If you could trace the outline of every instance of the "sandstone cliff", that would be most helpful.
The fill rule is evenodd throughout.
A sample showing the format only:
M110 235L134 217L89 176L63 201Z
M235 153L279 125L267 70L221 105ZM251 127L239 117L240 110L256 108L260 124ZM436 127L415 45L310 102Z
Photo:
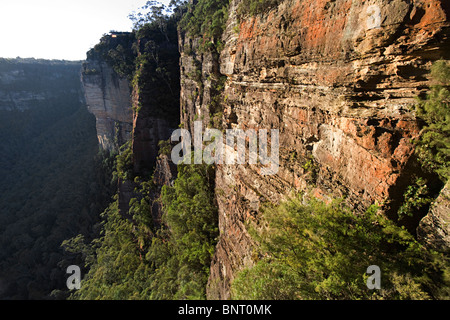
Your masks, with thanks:
M89 59L83 64L81 76L85 98L89 111L95 115L98 140L101 147L106 150L117 150L118 147L130 139L132 130L133 116L131 101L131 90L129 81L125 78L119 76L110 65L100 59Z
M413 111L416 97L422 95L429 86L428 72L432 62L440 58L449 59L449 5L447 1L431 0L405 1L401 0L387 1L380 0L363 2L346 0L328 1L285 0L267 13L238 18L236 12L241 0L230 1L229 16L222 38L225 47L217 54L197 51L201 38L180 34L179 45L181 52L181 118L185 128L192 128L193 119L203 119L205 124L212 123L211 118L218 117L223 128L280 129L280 169L276 175L263 177L258 166L235 166L219 165L216 172L217 199L219 207L220 238L212 264L208 290L208 299L229 299L229 285L236 271L252 264L252 241L243 224L256 218L261 201L278 201L292 191L309 191L320 198L345 197L350 205L361 212L374 202L380 204L385 212L392 214L399 207L405 187L410 183L413 172L421 175L415 162L411 140L419 135L420 128ZM211 110L215 86L222 76L226 76L224 88L220 93L222 110Z

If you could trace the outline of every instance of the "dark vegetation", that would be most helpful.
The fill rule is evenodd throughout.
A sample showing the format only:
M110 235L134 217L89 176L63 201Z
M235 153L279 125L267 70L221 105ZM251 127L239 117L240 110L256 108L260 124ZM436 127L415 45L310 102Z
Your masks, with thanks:
M179 23L180 30L193 37L201 37L202 41L200 51L213 50L217 50L219 53L224 44L221 41L221 36L224 30L228 15L229 0L198 0L195 5L192 2L185 5L186 11Z
M136 71L133 76L133 87L138 89L140 100L139 110L142 104L152 105L151 112L153 116L157 116L169 121L173 127L177 127L179 122L180 71L178 63L179 59L177 29L178 16L176 14L163 18L158 16L158 20L153 20L149 23L142 25L140 29L136 31L136 40L135 45L140 53L135 62L136 66Z
M1 60L0 67L2 71L19 70L22 75L8 84L1 83L0 90L19 93L24 90L47 94L47 99L32 102L29 110L0 110L0 293L1 299L48 299L52 290L65 287L65 267L77 260L76 256L65 253L60 246L62 241L68 237L82 234L89 238L93 236L100 212L104 210L111 197L111 164L105 155L98 154L98 149L95 128L95 119L81 102L79 77L80 63L30 60Z
M424 98L418 98L416 108L416 115L422 129L419 137L413 141L416 145L414 161L415 168L409 177L409 182L403 195L394 200L402 202L393 218L408 227L410 232L414 234L419 222L428 211L430 206L450 177L450 132L450 68L447 62L439 60L432 65L430 76L432 84Z
M134 61L136 56L136 51L132 48L135 41L135 34L132 32L117 32L111 31L110 34L105 34L96 46L87 52L87 60L100 60L105 62L111 66L119 76L126 77L131 80L135 67ZM86 70L85 72L94 74L100 72L100 70Z
M81 235L65 242L64 247L71 252L83 254L89 272L83 279L81 289L71 294L71 299L205 299L205 290L211 260L214 250L218 233L217 220L217 210L214 200L214 170L210 165L181 166L173 187L164 187L161 198L162 204L165 210L160 227L155 227L151 212L151 199L152 181L142 181L138 183L137 196L130 201L129 219L119 213L116 200L103 214L101 237L90 242L86 241Z
M443 182L447 181L450 177L450 80L450 66L446 61L440 60L433 65L431 71L431 76L435 83L432 86L425 99L420 99L417 108L417 116L424 121L424 125L420 139L416 141L417 145L416 152L422 165L427 171L437 173Z

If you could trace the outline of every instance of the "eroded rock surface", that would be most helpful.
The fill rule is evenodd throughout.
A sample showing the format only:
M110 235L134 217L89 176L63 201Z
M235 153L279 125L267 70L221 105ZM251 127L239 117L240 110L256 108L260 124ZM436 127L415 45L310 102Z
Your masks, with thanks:
M439 251L449 253L450 251L450 182L447 182L446 186L442 189L440 194L436 200L433 203L428 213L421 221L418 228L418 238L428 246Z
M89 111L95 115L96 119L96 126L99 143L102 149L109 150L115 150L122 144L130 139L132 130L133 120L133 114L131 100L131 88L128 80L119 76L106 62L99 60L87 60L83 65L81 76L85 98Z
M410 176L413 147L411 140L418 136L420 128L413 112L416 97L425 93L430 83L428 75L432 62L440 58L449 59L449 4L445 1L432 0L414 1L395 0L353 1L347 0L325 1L287 0L267 13L244 18L237 22L236 13L239 0L231 1L229 18L222 39L225 45L219 55L196 51L200 39L181 34L178 46L182 49L181 62L181 113L184 126L191 129L194 119L200 119L211 125L214 114L221 116L223 128L260 129L280 129L280 168L275 176L262 176L258 165L232 166L219 164L216 174L217 199L219 206L220 238L212 264L208 288L208 299L226 299L230 297L229 287L236 271L252 264L252 243L244 224L256 218L262 201L277 201L292 191L309 191L316 196L324 198L344 196L355 210L363 211L371 204L378 203L387 211L391 202L404 192L406 176ZM225 87L221 93L222 115L211 109L215 86L221 76L226 76Z

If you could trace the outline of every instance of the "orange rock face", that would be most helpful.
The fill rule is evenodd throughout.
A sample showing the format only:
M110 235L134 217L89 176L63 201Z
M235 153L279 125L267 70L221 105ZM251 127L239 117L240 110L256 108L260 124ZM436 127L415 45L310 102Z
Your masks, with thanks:
M404 192L406 176L411 175L413 149L412 140L418 136L420 128L413 111L416 97L426 92L429 85L428 72L433 61L441 58L450 59L448 7L447 1L432 0L414 1L287 0L267 13L241 19L239 24L235 13L240 0L231 1L229 19L222 39L226 45L218 58L219 72L227 77L223 94L224 124L230 128L280 129L280 169L275 176L261 176L257 166L218 166L216 182L218 192L220 239L212 265L207 297L215 299L226 299L230 297L229 287L236 271L252 264L252 242L243 223L256 219L259 207L263 201L277 202L292 191L309 191L324 199L343 196L355 210L362 211L375 202L381 204L384 210L390 210L389 204ZM186 84L182 86L182 117L189 128L188 120L208 114L208 90L203 90L199 100L192 100L200 86L193 81L189 81L185 73ZM214 58L203 55L199 62L204 77L214 73ZM182 75L192 67L193 54L182 53ZM180 37L180 49L189 43L195 40ZM313 165L305 165L311 160Z

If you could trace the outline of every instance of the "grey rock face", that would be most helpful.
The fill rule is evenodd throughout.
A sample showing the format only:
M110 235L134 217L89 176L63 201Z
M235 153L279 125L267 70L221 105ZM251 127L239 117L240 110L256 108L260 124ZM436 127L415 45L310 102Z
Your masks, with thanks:
M97 134L100 146L106 150L111 150L115 149L129 139L132 131L133 116L131 100L131 92L130 85L128 80L120 77L113 69L104 62L95 60L89 60L83 64L81 77L86 101L89 111L95 115L96 119Z
M441 191L438 197L431 206L429 212L421 221L417 230L418 238L428 246L436 250L444 252L450 252L450 180Z

